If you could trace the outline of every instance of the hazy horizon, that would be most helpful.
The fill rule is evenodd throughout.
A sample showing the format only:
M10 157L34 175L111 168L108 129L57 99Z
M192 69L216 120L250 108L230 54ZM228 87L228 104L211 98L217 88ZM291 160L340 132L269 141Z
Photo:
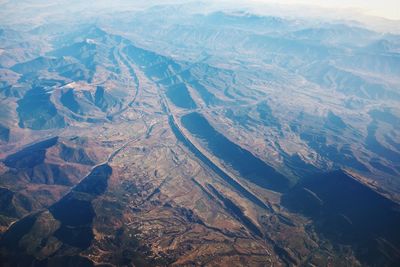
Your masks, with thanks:
M399 4L395 1L389 0L383 1L385 4L375 1L369 1L367 2L355 0L347 2L343 1L327 1L313 0L309 1L301 0L285 0L281 1L269 0L256 0L246 1L242 0L194 1L171 0L165 1L149 1L142 3L120 0L116 0L111 3L107 1L90 1L84 2L74 1L70 1L66 5L64 1L40 2L36 4L32 2L19 0L20 1L0 1L1 8L0 13L0 22L3 26L7 25L20 26L23 28L28 28L32 25L37 25L38 22L45 23L53 23L61 20L76 21L76 17L69 14L81 14L80 20L85 19L95 19L103 14L109 14L112 12L133 12L161 5L167 5L174 6L179 5L190 9L196 13L212 12L217 10L230 11L240 10L264 16L269 15L281 17L306 19L310 18L328 22L332 21L339 22L356 22L356 25L365 27L372 30L387 33L399 33L400 25ZM25 5L29 6L30 9L20 8Z
M252 0L250 1L265 3L286 4L290 5L295 4L318 6L318 7L340 9L353 9L358 11L366 15L371 15L393 20L400 20L400 2L395 0L372 1L352 0L348 1L344 0L323 0L283 0L279 1L273 0Z

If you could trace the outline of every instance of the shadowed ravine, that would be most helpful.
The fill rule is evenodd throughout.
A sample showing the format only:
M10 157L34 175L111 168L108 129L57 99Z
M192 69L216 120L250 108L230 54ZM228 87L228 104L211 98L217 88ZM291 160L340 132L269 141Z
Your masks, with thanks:
M52 1L0 1L0 267L26 267L191 266L196 267L267 266L400 267L400 84L400 22L363 15L359 12L313 6L268 4L263 1L214 1L210 0L176 1ZM377 5L386 6L385 0Z

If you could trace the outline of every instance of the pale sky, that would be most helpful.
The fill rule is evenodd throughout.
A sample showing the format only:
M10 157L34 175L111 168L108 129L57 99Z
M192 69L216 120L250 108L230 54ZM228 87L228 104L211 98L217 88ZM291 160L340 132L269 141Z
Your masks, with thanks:
M368 15L372 15L386 18L391 19L400 20L400 0L279 0L281 1L273 0L253 0L251 1L272 3L281 4L297 4L314 5L323 7L344 8L355 8L359 10Z

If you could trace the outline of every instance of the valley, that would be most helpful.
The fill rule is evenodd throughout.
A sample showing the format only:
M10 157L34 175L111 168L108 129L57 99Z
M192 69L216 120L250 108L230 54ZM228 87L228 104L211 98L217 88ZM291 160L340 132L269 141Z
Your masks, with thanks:
M400 223L400 155L399 65L400 39L397 34L385 34L344 22L316 22L240 12L211 10L199 12L201 5L191 4L160 5L123 12L94 14L88 9L79 10L82 21L73 23L60 9L60 17L46 17L64 25L56 28L52 23L22 24L16 21L1 24L0 84L0 265L5 266L397 266L400 261L400 237L397 227ZM24 1L20 5L35 5Z

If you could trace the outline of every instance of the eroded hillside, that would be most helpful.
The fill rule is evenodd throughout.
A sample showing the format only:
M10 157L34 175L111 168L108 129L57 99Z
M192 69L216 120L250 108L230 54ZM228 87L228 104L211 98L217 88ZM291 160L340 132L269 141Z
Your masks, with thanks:
M59 28L46 24L29 29L7 26L0 31L1 48L0 59L0 262L5 266L331 266L396 266L400 261L400 238L398 228L400 221L400 117L399 102L400 40L397 35L385 35L358 26L332 23L316 24L298 20L233 12L212 12L204 14L184 6L151 7L114 18L102 17L95 23L65 23L65 27Z

